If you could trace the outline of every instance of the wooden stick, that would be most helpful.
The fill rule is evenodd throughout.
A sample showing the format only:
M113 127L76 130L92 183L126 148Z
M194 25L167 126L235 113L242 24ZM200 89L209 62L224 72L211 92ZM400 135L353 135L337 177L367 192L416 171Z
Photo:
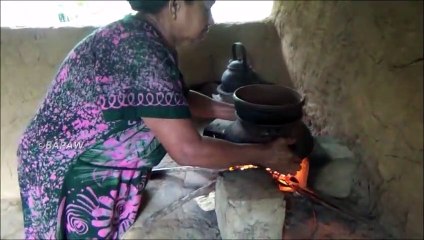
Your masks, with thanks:
M141 224L142 228L151 226L155 221L167 215L183 205L196 197L203 195L205 195L209 193L211 187L215 184L216 180L213 180L204 186L197 189L191 192L187 195L180 198L164 208L155 212Z

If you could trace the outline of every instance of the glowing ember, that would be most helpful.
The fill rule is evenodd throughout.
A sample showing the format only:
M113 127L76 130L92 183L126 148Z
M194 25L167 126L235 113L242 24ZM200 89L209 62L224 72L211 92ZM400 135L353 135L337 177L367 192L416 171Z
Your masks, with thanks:
M300 164L301 168L294 176L290 174L283 174L276 171L272 171L270 168L266 168L266 172L267 171L271 174L272 178L276 180L280 183L279 188L280 191L288 192L292 192L294 191L291 187L285 186L283 185L290 181L290 180L293 176L297 181L299 186L305 188L306 188L307 183L307 179L309 171L309 162L307 158L304 158ZM238 166L230 167L228 171L243 170L257 168L258 168L258 166L252 165L241 165L243 166Z
M258 168L258 166L252 165L240 165L242 166L238 166L230 167L229 169L230 171L239 170L243 170L255 168Z

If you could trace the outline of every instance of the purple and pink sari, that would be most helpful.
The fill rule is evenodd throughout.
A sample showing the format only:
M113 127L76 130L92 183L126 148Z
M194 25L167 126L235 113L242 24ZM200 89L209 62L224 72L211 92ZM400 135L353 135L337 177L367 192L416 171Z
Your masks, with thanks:
M41 105L25 131L18 147L18 171L24 218L26 239L118 239L128 230L137 218L142 202L142 193L148 181L151 169L161 161L166 151L142 121L142 117L171 118L190 118L190 113L185 96L187 92L177 62L175 51L167 47L158 31L146 21L133 16L128 16L120 20L98 29L81 41L68 55L62 63Z

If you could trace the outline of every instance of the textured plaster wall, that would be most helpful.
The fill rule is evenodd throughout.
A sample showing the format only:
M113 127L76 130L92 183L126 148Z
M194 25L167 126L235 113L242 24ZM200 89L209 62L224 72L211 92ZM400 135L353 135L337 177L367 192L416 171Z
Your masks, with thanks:
M1 198L19 198L16 170L16 147L20 135L35 112L38 105L44 96L51 80L62 60L75 44L94 29L92 28L29 29L11 29L1 28ZM191 48L179 49L181 68L189 85L219 80L222 73L225 69L231 54L231 46L234 41L241 41L245 45L251 64L264 80L272 82L278 82L289 85L288 73L284 67L280 47L280 40L273 24L271 21L265 23L225 24L216 25L212 28L207 38L202 42Z
M275 1L273 14L276 28L281 39L282 52L291 78L296 88L307 95L308 102L306 111L316 134L327 134L339 137L346 141L361 159L376 187L371 189L377 203L376 208L382 224L393 234L404 238L423 237L423 73L423 1L366 2L326 1Z
M75 29L71 28L51 29L10 29L2 28L1 31L1 198L15 198L19 197L16 168L16 152L18 139L36 110L38 105L44 96L55 72L66 54L73 46L76 43L92 30L91 28L85 28Z

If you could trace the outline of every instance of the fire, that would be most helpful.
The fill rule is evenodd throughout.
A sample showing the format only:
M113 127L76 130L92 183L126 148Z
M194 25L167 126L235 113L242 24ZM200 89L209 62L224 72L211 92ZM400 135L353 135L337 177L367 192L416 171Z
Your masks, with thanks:
M242 166L238 166L230 167L229 169L230 171L239 170L243 170L255 168L258 168L258 166L252 165L240 165Z
M272 171L271 169L267 168L266 170L270 173L273 178L274 179L281 183L284 183L291 180L288 180L293 177L298 181L298 185L303 188L306 188L307 184L307 180L309 171L309 162L308 158L305 158L301 161L300 166L300 170L296 172L294 176L290 174L283 174L276 171ZM258 168L258 166L252 165L241 165L243 166L238 166L230 167L229 169L230 171L239 170L243 170L255 168ZM282 184L279 185L279 189L280 191L289 192L293 192L294 190L290 187L285 186Z
M290 175L292 174L286 174L288 175L281 174L276 178L275 179L280 182L285 182L290 181L289 179L293 177L298 181L298 185L303 188L307 188L307 182L309 170L309 160L306 158L301 161L300 166L301 167L299 171L298 170L294 176ZM279 186L280 191L291 192L295 191L290 187L287 187L281 184Z

